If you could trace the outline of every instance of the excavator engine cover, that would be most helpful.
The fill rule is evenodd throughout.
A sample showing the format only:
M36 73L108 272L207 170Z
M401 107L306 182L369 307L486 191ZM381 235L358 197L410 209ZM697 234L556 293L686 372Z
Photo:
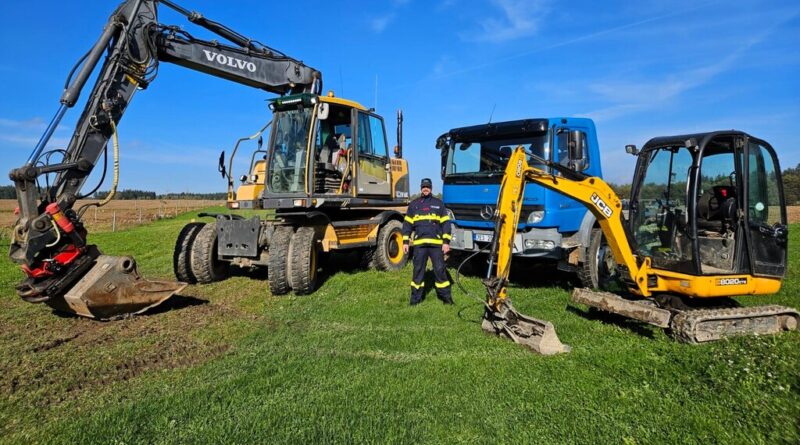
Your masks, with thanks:
M516 343L520 344L542 355L551 355L569 352L571 348L560 341L552 323L527 316L516 311L509 302L504 302L498 312L487 305L482 324L482 329L486 332L507 337Z
M60 298L54 297L47 300L46 304L59 311L74 313L81 316L103 320L113 319L140 313L161 303L187 286L185 283L166 281L150 281L142 278L138 272L136 263L133 257L100 255L86 274Z

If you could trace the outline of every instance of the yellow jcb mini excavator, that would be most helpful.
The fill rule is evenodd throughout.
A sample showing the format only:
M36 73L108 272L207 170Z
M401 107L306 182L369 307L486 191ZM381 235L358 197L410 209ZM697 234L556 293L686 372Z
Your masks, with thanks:
M621 200L603 180L583 174L581 139L570 141L570 160L561 164L527 153L519 146L508 162L497 204L495 234L485 286L487 290L484 330L506 336L544 355L570 350L560 342L551 323L524 316L514 310L506 293L511 257L525 184L530 181L564 194L584 204L596 217L627 293L623 295L586 289L574 289L572 301L669 329L674 338L689 343L700 343L737 335L770 334L797 329L800 313L795 309L774 305L742 307L729 297L740 295L771 295L779 291L787 266L787 226L780 167L774 150L767 142L734 130L653 138L639 151L632 145L625 150L639 157L633 180L628 220L624 219Z

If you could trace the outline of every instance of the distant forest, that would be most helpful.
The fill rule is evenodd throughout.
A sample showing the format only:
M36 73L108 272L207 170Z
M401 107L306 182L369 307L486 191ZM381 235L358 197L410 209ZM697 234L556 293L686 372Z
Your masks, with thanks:
M143 200L168 199L185 199L222 200L226 199L226 193L222 192L216 193L187 193L189 192L157 194L156 192L139 190L122 190L117 192L115 199L132 200L136 199ZM796 167L785 169L782 173L784 185L784 189L787 205L800 205L800 163ZM610 185L619 196L624 199L629 198L631 186L630 184L617 184L611 183ZM9 185L5 186L0 186L0 199L16 199L15 189L14 186ZM107 195L108 191L98 191L93 196L94 199L102 199Z
M139 190L118 190L114 199L127 200L176 200L180 199L191 200L226 200L226 193L222 192L216 193L190 193L189 192L157 194L156 192ZM0 199L16 199L16 195L14 186L9 185L7 186L0 186ZM98 191L91 197L94 199L102 199L106 197L109 191Z

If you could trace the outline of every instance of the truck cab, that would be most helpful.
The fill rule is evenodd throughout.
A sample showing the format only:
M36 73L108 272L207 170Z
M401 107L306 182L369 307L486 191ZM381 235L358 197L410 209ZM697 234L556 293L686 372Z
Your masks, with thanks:
M595 125L590 118L544 118L519 120L456 128L438 138L437 147L441 152L441 176L443 180L443 199L453 222L453 236L451 247L458 257L488 249L492 239L498 194L505 167L514 149L521 145L533 155L564 165L591 176L602 177L602 172ZM557 261L561 269L577 272L584 286L597 287L603 285L598 280L611 271L598 275L597 270L605 260L602 240L597 240L597 245L593 252L589 252L593 236L602 238L592 214L579 202L539 186L531 185L525 189L522 211L513 250L515 256Z

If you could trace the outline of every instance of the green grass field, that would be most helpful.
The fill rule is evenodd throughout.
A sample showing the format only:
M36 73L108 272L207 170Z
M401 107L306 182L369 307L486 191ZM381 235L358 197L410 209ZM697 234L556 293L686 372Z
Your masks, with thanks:
M9 261L0 261L0 438L3 443L517 443L800 443L800 333L736 339L703 346L677 344L658 328L592 313L568 303L570 287L567 277L545 268L525 272L525 286L515 286L509 291L519 311L553 322L562 341L573 348L570 354L548 357L537 356L504 339L485 335L479 327L482 305L454 288L455 306L442 305L431 290L421 306L408 307L410 266L398 274L363 271L341 266L354 260L341 256L328 264L333 271L312 296L270 296L264 274L252 277L242 274L217 284L187 287L182 296L153 314L107 323L53 314L46 306L26 304L12 290L22 273ZM173 242L189 215L117 233L92 234L92 238L106 254L134 254L145 277L170 279ZM741 299L748 305L766 301L800 308L800 252L793 246L789 276L779 296ZM477 278L464 278L465 287L480 297L483 290ZM800 244L800 225L791 226L791 246Z

